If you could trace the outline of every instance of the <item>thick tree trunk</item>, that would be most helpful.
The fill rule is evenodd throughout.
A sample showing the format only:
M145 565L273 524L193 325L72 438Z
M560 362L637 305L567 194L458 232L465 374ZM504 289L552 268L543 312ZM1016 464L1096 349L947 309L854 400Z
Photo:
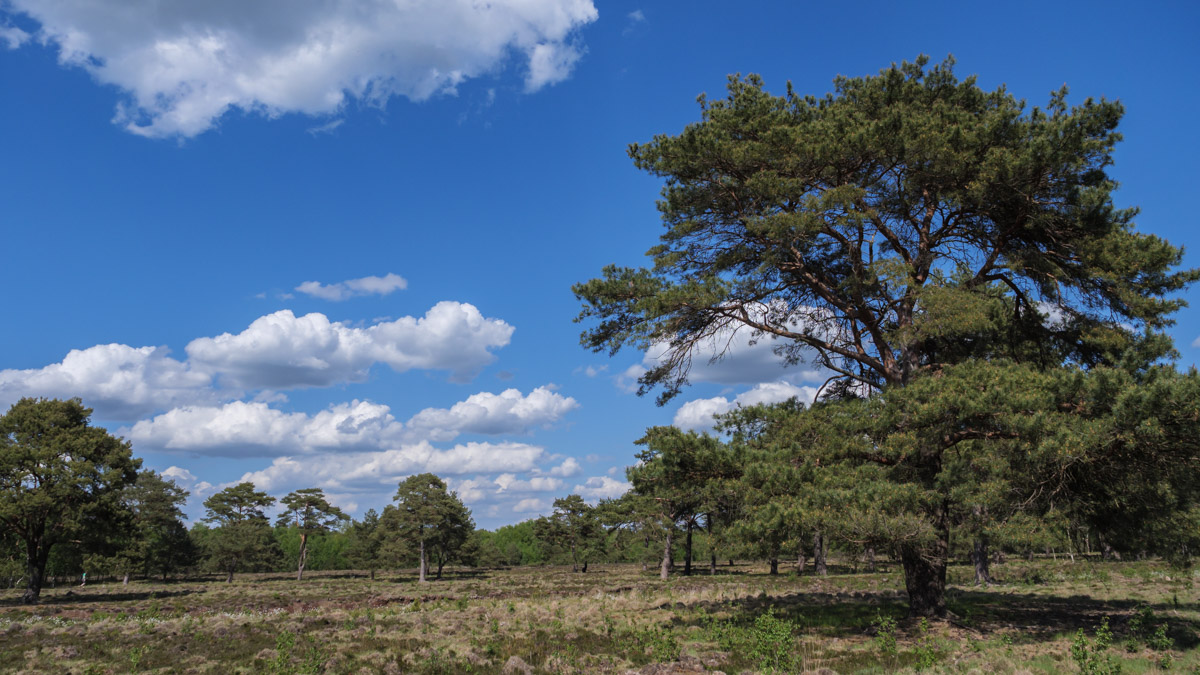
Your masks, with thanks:
M986 538L982 535L974 539L971 557L975 570L975 585L987 587L990 586L991 581L989 569L988 548Z
M933 514L937 539L926 549L909 546L901 546L901 558L905 574L905 583L909 598L909 615L915 617L944 617L946 613L945 594L947 562L949 550L949 533L945 504Z
M668 579L671 562L672 538L672 531L669 526L666 532L663 558L660 569L660 579L664 580Z
M588 561L584 560L581 570L581 573L585 573L586 574L588 570Z
M233 580L234 574L234 570L231 566L227 572L227 577L226 582L230 584Z
M426 567L427 563L426 554L425 543L423 540L419 542L419 583L423 583L426 582Z
M823 533L818 530L813 536L814 564L814 571L816 575L824 577L828 575L826 556L826 548Z
M128 586L130 577L130 573L129 572L125 572L123 576L123 580L122 585L124 586Z
M770 568L770 575L778 575L778 569L779 563L778 558L772 558L769 560Z
M806 556L802 544L797 546L796 573L798 576L802 575L806 564Z
M22 597L22 604L37 604L44 581L44 574L48 553L37 539L27 543L26 575L27 579L26 589Z
M444 560L439 559L437 566L437 570L435 580L441 580L443 571L445 564Z
M693 522L688 520L685 542L685 552L684 575L690 577L692 569L693 545Z
M573 573L578 573L578 568L576 547L573 543L571 548L572 560L572 569Z
M876 552L874 547L870 546L865 550L864 554L867 570L870 574L876 572Z
M303 572L306 564L307 546L307 534L302 532L300 535L300 545L298 565L298 572L297 579L298 581L302 580Z

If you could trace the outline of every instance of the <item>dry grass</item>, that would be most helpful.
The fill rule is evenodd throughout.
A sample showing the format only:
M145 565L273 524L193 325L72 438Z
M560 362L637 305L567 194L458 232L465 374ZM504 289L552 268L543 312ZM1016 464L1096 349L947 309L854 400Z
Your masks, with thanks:
M0 606L0 671L92 673L502 673L663 672L697 671L866 672L1041 673L1078 672L1069 648L1078 628L1091 636L1105 615L1117 636L1106 655L1128 672L1200 672L1200 610L1193 573L1173 571L1158 563L1024 562L1010 562L995 571L1006 582L985 590L954 584L949 594L954 620L925 625L903 619L902 579L895 570L870 574L840 573L824 578L767 575L764 567L743 565L663 582L636 566L602 566L582 575L558 567L457 572L442 581L418 585L411 574L380 574L375 581L355 573L317 573L300 583L285 575L242 575L232 585L217 581L93 585L83 589L47 589L38 608L18 606L19 591L4 591ZM1129 620L1147 607L1174 647L1156 651ZM894 650L879 633L879 617L896 617ZM968 570L955 568L951 581L964 581Z

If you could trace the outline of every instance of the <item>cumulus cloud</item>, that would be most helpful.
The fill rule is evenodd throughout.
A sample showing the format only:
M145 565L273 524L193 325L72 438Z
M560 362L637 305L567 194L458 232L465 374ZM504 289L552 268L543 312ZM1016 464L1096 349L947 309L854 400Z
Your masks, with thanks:
M523 396L518 389L508 389L499 394L485 392L477 393L447 409L427 408L414 415L407 424L411 435L438 441L448 441L463 433L495 434L510 433L523 433L538 427L550 426L568 412L579 407L575 399L563 396L544 385Z
M186 469L175 466L171 466L159 473L164 478L172 481L181 488L189 492L192 498L204 497L215 492L217 488L209 482L198 480L196 476Z
M636 393L639 388L638 379L647 372L648 369L639 364L633 364L614 377L614 382L617 388L626 393Z
M531 92L566 78L584 51L576 33L599 16L591 0L441 0L432 3L407 1L365 3L354 0L259 0L241 3L140 0L9 0L9 6L41 23L40 40L58 46L60 63L86 70L100 83L114 85L127 95L114 120L131 132L151 137L194 136L210 128L232 107L273 117L290 112L321 116L336 113L351 99L379 106L399 95L418 102L440 93L452 93L466 80L499 71L514 53L526 64L525 89Z
M266 403L237 401L218 406L176 408L150 419L137 422L125 435L138 447L167 452L184 452L220 456L273 456L289 454L362 449L377 449L399 441L402 427L391 415L388 406L356 400L349 403L337 404L312 416L302 413L286 413L269 407Z
M378 490L382 487L394 486L406 476L428 471L443 476L459 476L468 474L517 473L532 470L546 452L541 447L520 443L473 443L460 444L448 449L437 449L426 441L380 452L373 452L279 457L263 470L245 473L239 481L248 481L269 492L277 492L316 485L328 490L351 493Z
M316 281L305 281L294 289L297 291L318 298L331 301L340 301L355 297L367 295L377 295L384 296L398 290L404 290L407 286L407 281L402 277L393 273L382 276L371 276L324 285ZM322 129L319 131L331 131L336 125L328 129Z
M568 457L558 466L552 468L548 473L550 476L563 477L571 477L578 474L582 469L579 463L574 457Z
M727 385L750 384L782 380L794 383L823 380L821 373L811 367L787 366L782 358L774 353L775 340L766 335L755 339L751 330L747 328L736 330L727 330L707 341L701 342L693 352L693 358L688 377L690 382L696 383L705 382ZM648 349L641 365L646 369L656 367L669 346L665 343L659 343Z
M219 375L223 383L251 389L265 388L280 389L363 381L373 363L385 363L398 373L415 368L450 371L453 381L467 381L495 359L491 350L507 345L514 329L502 320L486 318L471 304L443 301L431 308L422 318L406 317L361 328L329 320L324 314L312 313L297 318L289 309L258 318L247 329L236 335L227 333L211 338L197 338L185 347L194 369Z
M511 473L505 473L496 477L493 481L498 488L497 492L521 493L536 492L550 492L562 489L563 481L557 478L544 476L535 476L527 480L521 480Z
M518 514L539 514L544 513L550 510L549 504L546 500L538 498L527 498L519 501L513 506L512 511Z
M210 374L193 370L188 364L172 358L165 347L132 347L120 344L106 344L69 352L62 361L39 369L0 370L0 403L5 409L21 397L82 398L85 404L94 408L98 419L129 420L168 407L215 400Z
M796 397L807 405L811 404L817 392L816 388L808 386L799 387L786 382L760 383L750 390L740 394L732 400L725 397L717 397L688 401L677 410L673 422L674 426L684 430L707 430L713 427L715 415L726 413L739 406L748 407L753 405L778 403Z
M608 476L595 476L587 479L585 483L574 486L572 493L577 494L590 501L595 501L601 499L615 499L626 493L632 486L628 482L617 480Z

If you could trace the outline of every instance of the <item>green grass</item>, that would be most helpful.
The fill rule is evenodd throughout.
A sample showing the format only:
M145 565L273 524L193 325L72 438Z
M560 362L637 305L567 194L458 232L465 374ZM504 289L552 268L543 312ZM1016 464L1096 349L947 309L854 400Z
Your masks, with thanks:
M824 578L767 575L765 566L741 565L663 582L636 566L601 566L581 575L560 567L456 571L444 581L418 585L412 574L380 574L376 581L351 573L316 573L300 583L286 575L242 575L231 585L215 579L183 582L92 585L85 589L46 589L41 606L19 606L19 590L4 591L0 599L0 672L126 673L500 673L511 659L537 673L626 672L669 661L725 672L796 672L879 673L902 672L1081 672L1071 650L1081 628L1087 645L1096 645L1096 630L1107 616L1114 637L1093 663L1119 665L1125 673L1196 672L1200 664L1200 599L1195 590L1196 575L1149 561L1122 563L1013 560L993 570L1000 583L984 590L967 585L969 568L952 568L948 600L953 620L924 624L904 619L903 581L895 567L872 574L843 572Z

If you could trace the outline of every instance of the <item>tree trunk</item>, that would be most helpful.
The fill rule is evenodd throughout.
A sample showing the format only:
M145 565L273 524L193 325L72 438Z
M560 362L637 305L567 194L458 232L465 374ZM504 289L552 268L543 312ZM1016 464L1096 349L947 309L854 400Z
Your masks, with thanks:
M130 574L129 572L125 572L123 576L123 580L122 585L124 586L128 586L129 582Z
M588 560L585 559L582 566L581 572L586 574L588 570Z
M439 559L437 566L436 580L442 580L442 574L445 563L444 559Z
M712 517L710 513L706 519L706 530L708 534L708 543L710 550L710 575L715 576L717 571L717 559L714 542L712 535Z
M770 575L778 575L778 569L779 563L778 558L772 558L769 560L770 568Z
M233 580L234 574L234 570L232 566L228 569L226 582L230 584Z
M423 539L419 543L419 583L422 583L426 582L426 564L427 566L426 556L425 543Z
M975 572L975 585L980 586L989 587L991 582L988 563L988 548L986 539L982 534L974 539L971 557L974 564Z
M664 580L668 579L671 562L672 536L672 530L669 526L666 531L664 553L660 569L660 579Z
M371 581L375 581L375 577L376 571L373 567L370 571L370 577Z
M946 613L945 594L947 562L949 547L949 535L946 506L944 504L934 512L934 526L937 538L927 549L908 546L901 546L901 558L905 574L905 583L909 598L909 615L913 617L944 617Z
M578 571L577 555L575 543L571 547L572 561L572 569L573 573L577 573Z
M822 533L818 530L813 536L814 564L814 571L816 575L824 577L828 575L827 568L825 540Z
M797 576L802 575L806 564L806 556L802 544L797 546L796 572Z
M28 579L25 592L22 597L22 604L35 604L39 601L40 593L44 580L45 567L48 556L48 552L39 539L27 542L26 574Z
M300 535L300 545L298 565L298 572L297 579L298 581L302 580L303 572L306 564L307 546L307 534L303 532Z
M685 543L685 555L684 576L691 576L693 551L693 523L690 519L687 524Z
M874 546L869 546L865 551L865 555L867 570L870 573L876 573L876 552Z

